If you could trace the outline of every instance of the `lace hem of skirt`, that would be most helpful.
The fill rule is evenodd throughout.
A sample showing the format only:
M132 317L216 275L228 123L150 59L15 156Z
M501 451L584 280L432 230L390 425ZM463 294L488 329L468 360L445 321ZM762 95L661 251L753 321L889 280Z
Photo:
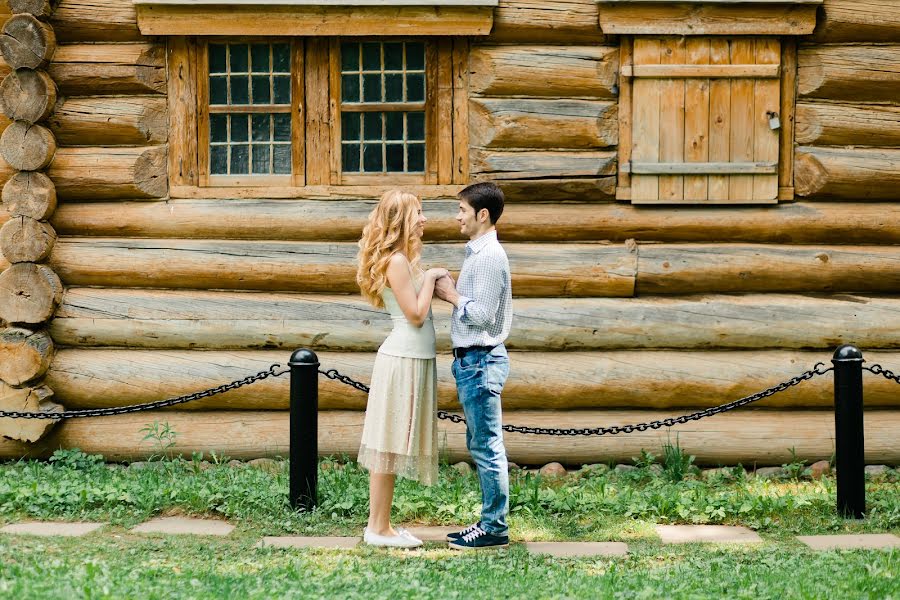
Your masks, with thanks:
M437 456L429 456L423 455L413 456L381 451L367 447L363 444L360 448L357 463L371 472L380 473L391 473L409 479L418 481L425 485L431 485L436 482L438 473L437 462Z

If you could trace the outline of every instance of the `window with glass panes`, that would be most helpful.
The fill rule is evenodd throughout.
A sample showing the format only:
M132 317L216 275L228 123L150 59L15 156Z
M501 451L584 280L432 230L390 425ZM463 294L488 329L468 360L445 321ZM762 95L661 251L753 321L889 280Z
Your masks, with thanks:
M404 41L380 42L343 42L340 47L341 79L341 165L343 173L425 173L426 68L424 43Z

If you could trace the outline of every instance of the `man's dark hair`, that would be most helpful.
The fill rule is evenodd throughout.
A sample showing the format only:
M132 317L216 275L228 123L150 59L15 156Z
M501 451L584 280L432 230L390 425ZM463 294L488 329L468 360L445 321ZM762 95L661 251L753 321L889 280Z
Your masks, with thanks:
M504 207L504 195L499 186L492 182L483 182L470 185L459 192L458 197L469 204L474 210L476 214L482 209L488 209L491 224L495 224L502 214Z

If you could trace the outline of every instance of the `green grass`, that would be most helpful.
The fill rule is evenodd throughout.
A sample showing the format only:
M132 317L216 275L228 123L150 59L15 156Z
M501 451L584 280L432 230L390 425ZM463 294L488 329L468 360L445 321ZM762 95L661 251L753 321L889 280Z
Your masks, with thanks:
M744 476L742 470L705 480L698 479L688 457L667 456L662 474L653 475L648 456L641 457L637 472L617 473L600 468L552 481L514 470L511 482L511 524L513 540L596 540L628 542L628 557L597 559L555 559L530 555L520 547L478 555L458 555L433 543L416 552L366 550L325 551L254 548L261 535L359 535L367 514L367 475L351 462L327 460L320 461L318 510L307 514L291 511L287 503L288 477L284 462L273 473L219 464L205 470L199 461L161 461L143 469L109 468L98 458L67 450L50 462L24 461L0 465L0 524L27 519L108 521L111 525L84 538L68 539L0 535L0 598L310 598L507 598L527 597L642 598L900 598L900 551L810 552L792 538L797 534L856 532L900 532L900 485L897 471L867 483L868 518L850 522L835 515L835 479L812 481L795 478L773 481ZM396 523L467 524L475 519L481 502L476 478L443 466L439 483L429 489L403 480L398 487L394 517ZM656 523L708 523L743 524L758 530L766 541L758 546L661 546L652 528ZM126 528L159 514L189 514L228 518L237 528L227 539L135 535Z

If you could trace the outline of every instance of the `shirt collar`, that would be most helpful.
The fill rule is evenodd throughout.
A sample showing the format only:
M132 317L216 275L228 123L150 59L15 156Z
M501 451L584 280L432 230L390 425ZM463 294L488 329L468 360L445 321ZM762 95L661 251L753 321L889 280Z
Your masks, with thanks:
M470 240L466 245L466 251L467 255L479 252L491 243L497 241L497 234L496 230L492 230L473 240Z

